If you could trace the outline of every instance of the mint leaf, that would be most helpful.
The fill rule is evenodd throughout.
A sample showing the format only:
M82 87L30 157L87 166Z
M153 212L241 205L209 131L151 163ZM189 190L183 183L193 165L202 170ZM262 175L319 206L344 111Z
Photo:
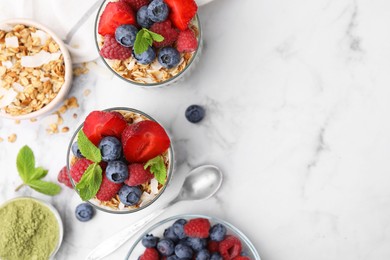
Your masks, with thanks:
M160 42L164 40L164 37L156 33L152 32L145 28L143 28L137 33L136 38L134 45L134 53L136 54L140 54L148 50L149 46L152 46L154 41Z
M27 182L32 179L31 177L35 169L35 158L33 152L29 146L25 145L20 150L17 156L17 162L16 160L17 169L21 178L24 182Z
M38 168L35 168L31 176L32 181L33 180L40 179L46 176L48 172L49 171L41 167L36 167Z
M158 42L162 42L164 39L165 38L161 35L148 30L148 31L151 36L153 40L154 41Z
M77 139L78 146L83 156L88 159L96 163L99 163L102 159L101 153L99 149L89 140L83 131L84 130L80 130L78 134L78 141Z
M158 182L163 185L165 184L167 175L167 172L164 160L162 156L158 156L150 160L144 165L144 169L146 169L149 167L150 167L149 171L153 174Z
M88 200L92 198L96 195L100 188L100 186L102 182L102 169L99 164L95 163L94 163L90 165L89 166L83 175L79 183L77 183L76 188L77 189L82 200L84 201Z
M40 180L33 180L28 183L28 184L30 187L39 192L47 195L51 195L52 196L57 194L61 191L61 187L58 185L54 183Z

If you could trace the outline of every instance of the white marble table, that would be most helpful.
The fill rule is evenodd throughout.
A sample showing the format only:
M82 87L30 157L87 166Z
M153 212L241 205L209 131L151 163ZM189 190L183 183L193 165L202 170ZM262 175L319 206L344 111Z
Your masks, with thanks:
M14 132L19 137L15 143L0 142L0 203L15 196L30 195L52 202L59 210L65 223L65 238L57 259L83 259L93 247L105 238L144 216L175 195L189 168L208 163L219 165L226 177L222 189L215 197L203 202L189 203L184 202L167 211L160 219L181 213L199 213L220 217L235 225L248 235L258 249L263 259L277 260L390 259L390 31L390 2L383 0L272 0L217 0L199 10L204 29L205 47L201 61L191 77L181 84L162 89L148 90L131 87L102 68L77 78L71 94L79 98L80 108L66 112L64 126L70 126L70 133L49 135L45 131L45 120L17 124L8 120L0 120L0 137L5 138ZM142 212L129 215L110 215L100 211L92 221L85 223L78 222L74 216L74 208L81 201L73 191L65 188L61 194L51 198L26 189L14 192L15 187L21 183L14 164L18 149L25 144L31 145L36 154L38 164L50 169L48 179L56 180L57 173L64 164L66 151L71 134L90 110L125 105L143 110L162 122L173 136L178 165L172 184L159 202ZM195 125L188 123L183 115L186 107L192 104L202 104L207 110L207 116L202 123ZM130 242L106 259L123 259L132 242ZM82 94L85 89L91 89L91 94L86 97ZM73 112L79 115L77 119L72 118Z

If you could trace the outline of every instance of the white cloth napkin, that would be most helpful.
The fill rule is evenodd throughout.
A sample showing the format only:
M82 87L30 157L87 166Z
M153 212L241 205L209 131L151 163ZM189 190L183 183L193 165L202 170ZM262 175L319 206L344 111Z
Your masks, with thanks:
M46 26L56 33L60 38L64 40L68 33L72 28L98 0L0 0L0 22L3 20L13 18L26 18L34 20ZM75 33L71 41L69 42L68 47L71 53L73 63L78 63L90 61L96 59L98 56L98 52L95 46L94 33L94 24L98 8L97 7Z

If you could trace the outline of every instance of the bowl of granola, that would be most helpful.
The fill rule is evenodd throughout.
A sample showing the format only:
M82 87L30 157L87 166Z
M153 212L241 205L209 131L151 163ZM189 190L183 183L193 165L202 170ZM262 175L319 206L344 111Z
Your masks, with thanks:
M111 108L103 111L92 111L86 118L83 124L77 129L70 142L67 155L67 165L69 178L72 185L82 199L98 209L110 213L126 214L135 212L143 209L155 202L162 194L171 180L174 164L174 156L170 138L162 125L145 113L131 108Z
M43 25L31 20L23 19L13 19L0 22L0 116L12 119L26 119L38 117L48 113L56 107L64 100L70 89L72 78L72 62L68 51L61 39L55 35L52 31Z
M202 33L199 18L197 14L197 3L193 0L143 0L139 1L129 0L123 1L107 0L102 3L97 15L95 27L95 35L96 45L102 59L109 69L120 78L133 85L149 88L167 86L190 74L199 60L202 49Z

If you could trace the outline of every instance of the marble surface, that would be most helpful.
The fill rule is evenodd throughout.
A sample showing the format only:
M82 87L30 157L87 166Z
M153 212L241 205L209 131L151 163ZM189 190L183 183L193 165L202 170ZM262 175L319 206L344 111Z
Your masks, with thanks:
M390 2L383 0L275 0L271 1L245 0L216 0L199 10L204 30L205 46L201 60L196 69L186 81L166 88L150 90L133 87L111 75L109 71L100 65L75 80L71 95L77 96L81 107L68 111L64 116L64 126L70 127L70 132L50 135L45 132L50 119L40 119L34 123L27 121L17 125L14 121L0 119L0 137L5 138L15 132L18 137L16 143L0 142L0 203L17 196L27 195L42 198L58 208L65 223L65 238L56 259L83 259L91 249L105 238L147 215L176 194L188 170L202 164L211 163L220 167L226 176L222 189L216 196L206 201L191 203L182 202L165 212L159 219L182 213L200 213L222 218L238 227L253 241L263 259L281 260L390 259L390 76L390 33L387 28L390 23ZM99 212L93 220L87 223L78 222L74 216L74 208L81 201L71 189L64 188L60 195L50 198L25 188L17 192L13 191L20 183L14 162L19 148L27 143L35 152L38 164L50 169L47 179L56 180L57 173L65 163L66 150L72 133L90 110L126 105L143 110L162 122L173 137L177 163L175 175L171 185L159 201L144 211L129 215L115 215ZM183 115L186 107L192 104L201 104L207 109L207 116L203 122L196 125L188 123ZM131 240L114 254L105 259L123 259L131 244ZM86 89L92 90L89 96L82 95Z

